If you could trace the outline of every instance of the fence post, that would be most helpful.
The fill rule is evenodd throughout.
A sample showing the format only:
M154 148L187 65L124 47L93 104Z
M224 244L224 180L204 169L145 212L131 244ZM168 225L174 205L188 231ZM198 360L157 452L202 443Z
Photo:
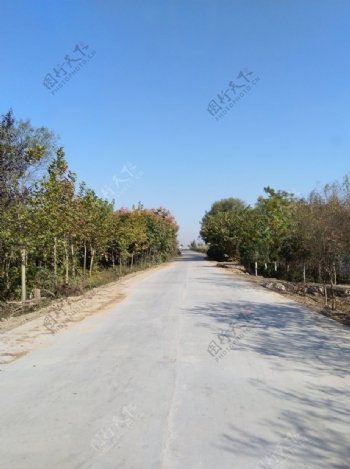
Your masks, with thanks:
M41 290L37 288L34 288L33 290L33 294L35 302L35 303L39 304L41 300Z

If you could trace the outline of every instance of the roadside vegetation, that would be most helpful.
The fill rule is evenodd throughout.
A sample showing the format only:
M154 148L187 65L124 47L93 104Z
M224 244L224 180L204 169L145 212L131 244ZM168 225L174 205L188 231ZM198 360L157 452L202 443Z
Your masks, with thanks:
M350 277L350 180L347 175L342 182L329 183L321 190L311 192L307 198L299 198L287 192L266 187L254 206L247 205L244 201L236 198L223 199L214 203L209 211L205 213L201 223L201 237L208 246L208 257L220 261L234 261L242 264L249 273L286 280L291 282L314 283L330 286L330 298L333 309L335 306L335 285L341 283L349 283ZM328 289L324 288L325 303L327 304Z
M11 110L0 120L0 313L10 307L11 303L20 300L23 304L36 290L49 297L82 293L84 289L96 286L136 270L165 261L177 254L177 235L178 227L174 218L168 210L162 207L147 209L140 204L132 209L120 208L116 210L113 203L101 198L83 182L78 183L77 176L69 168L63 148L57 146L55 135L46 128L33 128L29 121L16 121Z

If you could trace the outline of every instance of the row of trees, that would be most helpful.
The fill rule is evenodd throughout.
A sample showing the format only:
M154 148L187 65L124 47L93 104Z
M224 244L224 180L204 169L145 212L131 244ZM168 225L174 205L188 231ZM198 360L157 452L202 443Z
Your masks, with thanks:
M202 242L198 242L195 240L193 240L188 246L189 249L194 251L203 253L207 253L208 249L207 245L206 244Z
M202 219L201 228L201 237L209 245L208 256L217 260L238 260L254 273L260 272L265 275L296 280L337 283L337 279L346 280L350 277L349 263L350 259L350 180L347 175L341 183L328 184L320 191L314 191L306 198L298 198L284 191L276 191L269 187L264 189L265 195L259 197L254 206L249 206L239 199L232 198L216 201Z
M125 266L132 267L138 264L161 262L176 253L178 227L171 213L163 208L146 210L141 204L131 210L124 209L114 210L113 204L101 198L83 183L78 184L76 175L69 170L63 148L57 148L55 136L46 128L34 129L29 122L16 121L11 111L1 118L0 127L0 299L17 298L22 291L22 299L26 298L26 288L50 288L64 284L74 284L102 269L113 269L120 273Z

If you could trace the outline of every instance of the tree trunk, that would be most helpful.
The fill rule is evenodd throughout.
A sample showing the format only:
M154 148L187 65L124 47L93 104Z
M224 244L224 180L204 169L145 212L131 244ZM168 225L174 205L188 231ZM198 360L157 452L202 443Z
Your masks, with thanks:
M25 247L22 247L21 250L21 301L24 302L26 301L26 296L27 298L26 291L26 258L27 256Z
M69 282L69 257L67 241L64 242L65 258L65 283L68 284Z
M258 276L258 265L256 261L255 261L254 265L255 271L255 276Z
M6 252L5 256L4 265L4 272L6 285L6 289L9 290L10 288L10 279L9 275L10 265L10 260L8 259L8 255Z
M93 265L94 259L95 251L92 247L91 249L91 255L90 264L89 275L91 278L92 274Z
M71 248L72 262L72 277L75 278L76 274L76 264L75 253L74 246L75 245L71 244Z
M306 266L304 262L303 267L303 282L305 285L306 281Z
M334 279L333 274L332 272L330 277L331 289L331 304L332 310L335 310L336 301L335 300L334 283Z
M55 283L57 283L57 239L58 238L54 237L53 255L53 269L54 271Z
M83 275L85 278L86 274L87 257L87 247L85 242L84 245L84 251L83 268Z

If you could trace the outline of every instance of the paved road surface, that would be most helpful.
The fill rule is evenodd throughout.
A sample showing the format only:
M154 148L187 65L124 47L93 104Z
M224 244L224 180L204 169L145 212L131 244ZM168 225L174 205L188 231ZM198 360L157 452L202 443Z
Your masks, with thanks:
M0 467L8 469L122 468L131 469L312 469L345 469L350 467L350 330L317 314L309 312L283 297L231 276L196 254L186 253L183 258L160 270L151 273L132 288L126 299L109 314L92 317L56 335L53 345L35 351L7 366L0 373Z

